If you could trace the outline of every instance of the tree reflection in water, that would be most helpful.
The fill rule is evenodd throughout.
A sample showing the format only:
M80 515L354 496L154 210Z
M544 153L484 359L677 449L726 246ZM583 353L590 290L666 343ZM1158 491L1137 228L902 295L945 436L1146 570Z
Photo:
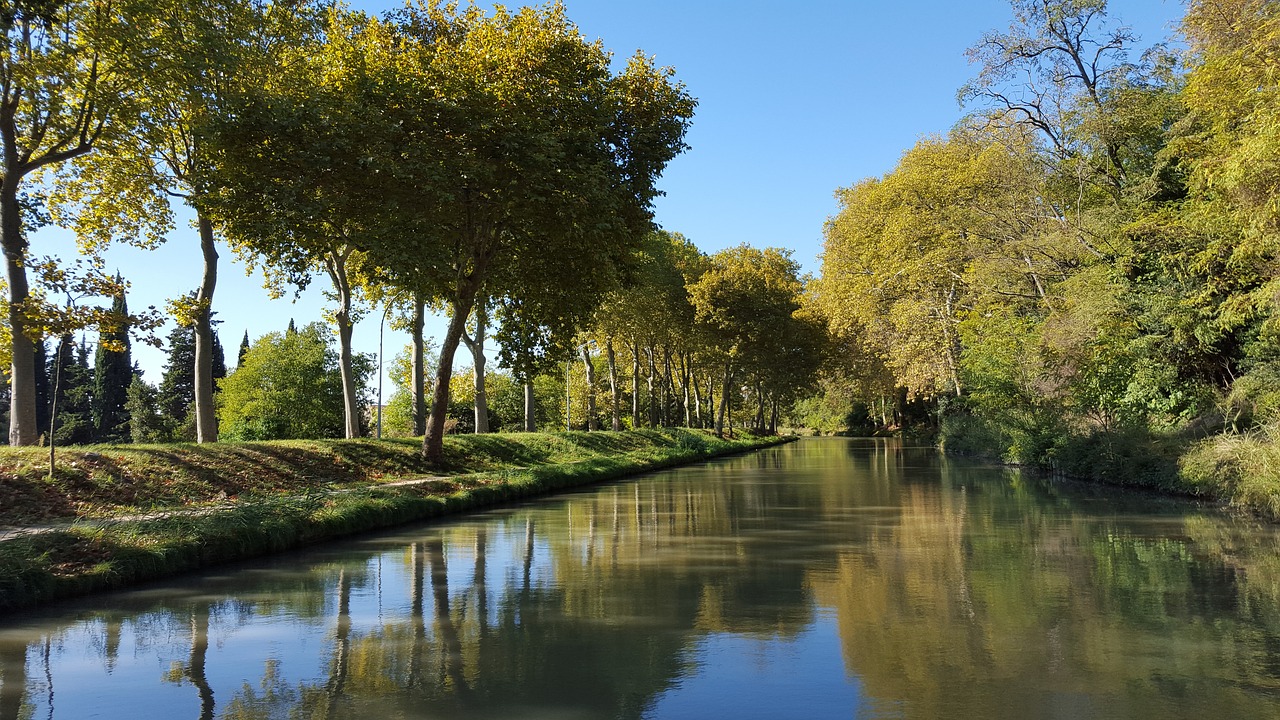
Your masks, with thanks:
M0 720L70 714L104 687L129 686L136 704L118 717L164 712L177 717L241 719L404 717L645 717L736 663L750 670L751 656L707 656L711 647L803 647L817 628L831 626L844 660L825 690L802 653L795 661L797 687L861 694L861 710L911 717L1026 717L1052 710L1059 716L1246 717L1271 713L1280 687L1280 556L1275 531L1155 498L1043 483L1006 470L957 463L895 443L815 441L491 513L326 549L181 586L123 595L68 610L69 620L33 621L0 633ZM705 713L720 716L750 696L755 714L809 717L793 697L758 698L740 687ZM172 695L154 691L156 659L178 669ZM98 672L75 659L94 655ZM57 698L43 691L57 680Z

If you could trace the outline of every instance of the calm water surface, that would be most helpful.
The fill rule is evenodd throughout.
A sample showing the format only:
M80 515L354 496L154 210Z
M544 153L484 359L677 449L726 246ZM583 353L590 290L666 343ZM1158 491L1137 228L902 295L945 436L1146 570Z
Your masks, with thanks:
M156 586L0 620L0 719L406 718L1280 718L1280 541L1276 529L1160 498L1042 482L1010 470L963 463L890 441L823 439L659 474L461 519L425 525Z

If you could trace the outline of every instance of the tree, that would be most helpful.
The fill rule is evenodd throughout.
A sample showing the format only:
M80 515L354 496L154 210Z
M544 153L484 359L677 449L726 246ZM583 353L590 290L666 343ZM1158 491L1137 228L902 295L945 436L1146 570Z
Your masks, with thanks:
M230 374L221 384L222 389L218 397L220 423L226 437L238 440L259 440L301 438L330 438L344 436L344 420L342 382L337 355L331 347L331 332L322 323L312 323L292 333L268 333L251 346L243 365ZM366 356L358 355L354 363L361 389L372 370L372 363Z
M203 265L199 286L192 296L171 302L171 310L178 322L195 329L194 378L195 395L193 403L197 442L212 442L218 439L214 407L212 304L216 288L218 255L207 196L218 191L211 171L214 158L206 126L228 110L226 101L236 84L271 75L272 54L278 46L296 42L309 31L313 10L310 3L275 3L252 0L218 0L197 4L174 0L147 2L151 13L148 22L130 25L128 38L147 47L149 52L123 56L121 62L131 84L131 97L139 111L125 129L104 146L104 152L86 156L68 168L57 196L60 214L88 246L101 246L120 238L150 247L161 243L174 222L169 200L179 199L194 211Z
M1117 93L1139 69L1127 58L1127 52L1136 39L1128 27L1113 27L1106 22L1106 0L1011 0L1016 21L1007 33L989 32L968 53L970 60L981 65L979 76L959 91L962 100L979 100L1040 131L1060 160L1082 162L1117 200L1129 178L1123 139L1109 106Z
M126 401L133 374L128 325L100 332L100 339L95 352L94 381L92 415L96 442L113 443L125 442L130 438L129 414L126 408ZM111 311L120 317L128 317L126 298L122 293L116 297ZM122 281L117 275L117 283Z
M52 434L49 438L51 448L55 445L81 445L95 442L95 426L93 420L93 404L94 378L88 363L88 352L84 342L76 343L68 333L61 338L55 355L51 360L49 375L53 380L54 391L51 400L51 410Z
M346 437L359 436L362 411L354 373L351 337L359 312L363 255L358 248L364 235L382 229L375 213L387 211L378 168L390 165L387 146L380 141L384 112L369 111L393 99L380 85L390 45L382 24L358 13L334 9L324 15L323 41L280 49L277 69L263 85L245 89L236 99L235 112L212 127L212 139L218 150L215 184L220 188L214 211L219 225L238 254L265 266L274 295L282 294L284 284L304 288L318 269L329 278L336 305L330 316L337 330L344 392Z
M246 330L242 338L242 341L239 347L237 355L237 367L243 364L244 358L249 349L250 345L248 331Z
M587 290L609 280L649 226L655 180L665 164L684 147L682 140L694 103L670 75L638 54L618 76L610 72L608 54L597 44L586 43L558 4L545 9L497 10L489 17L475 7L456 12L449 7L410 8L396 17L401 34L416 41L416 62L404 78L420 91L400 111L413 166L403 166L408 188L417 189L419 213L407 218L409 231L376 235L368 249L375 263L408 287L430 288L449 310L450 323L443 340L424 452L430 461L440 463L453 357L478 297L500 304L518 304L525 295L555 284Z
M157 443L166 442L171 439L172 431L168 419L161 414L157 390L143 379L141 371L136 369L128 387L125 407L129 417L130 440L134 443Z
M120 125L112 122L114 114L123 109L130 79L120 73L120 63L129 50L124 29L147 21L137 14L145 5L97 0L75 0L57 5L37 0L20 0L8 4L0 19L5 41L0 60L0 185L0 246L5 254L9 294L8 319L12 345L11 372L10 445L34 444L40 432L36 427L34 345L40 338L31 330L33 311L26 305L31 291L27 274L29 243L26 226L33 200L22 191L30 174L84 155Z
M195 430L191 415L194 398L194 334L191 327L177 326L168 334L168 356L157 392L157 400L160 412L170 427L169 439L191 441L195 440Z
M794 362L785 339L796 333L790 326L794 322L803 285L799 277L799 268L788 251L775 248L758 249L743 244L711 255L709 268L688 290L696 315L696 320L710 339L722 365L723 388L715 426L718 434L723 434L730 399L734 391L735 378L754 380L757 388L762 388L768 375L770 365L779 360L784 364ZM763 409L763 395L758 392L757 399Z

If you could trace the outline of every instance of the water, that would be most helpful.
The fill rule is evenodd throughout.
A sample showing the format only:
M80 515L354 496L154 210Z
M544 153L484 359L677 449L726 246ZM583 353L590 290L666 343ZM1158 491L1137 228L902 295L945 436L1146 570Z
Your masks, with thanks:
M807 440L792 445L444 522L439 522L53 608L44 613L0 620L0 719L511 718L1280 718L1280 537L1276 529L1178 501L1091 487L1046 483L1007 469L956 461L891 441Z

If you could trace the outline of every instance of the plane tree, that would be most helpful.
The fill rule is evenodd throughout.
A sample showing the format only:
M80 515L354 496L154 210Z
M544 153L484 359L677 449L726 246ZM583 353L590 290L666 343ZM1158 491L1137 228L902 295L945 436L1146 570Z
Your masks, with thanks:
M584 305L591 302L592 291L613 276L651 227L651 203L658 193L654 183L666 163L684 148L683 137L695 103L671 74L639 53L616 75L600 42L587 42L558 6L486 13L477 8L411 7L394 16L402 45L400 76L413 88L397 102L406 158L391 171L395 181L412 190L416 203L399 207L400 231L369 235L367 249L373 262L410 287L430 287L451 316L442 344L423 452L430 461L440 462L452 361L478 297L514 307L549 286L576 288ZM389 199L410 194L388 191ZM547 309L560 303L532 303Z

